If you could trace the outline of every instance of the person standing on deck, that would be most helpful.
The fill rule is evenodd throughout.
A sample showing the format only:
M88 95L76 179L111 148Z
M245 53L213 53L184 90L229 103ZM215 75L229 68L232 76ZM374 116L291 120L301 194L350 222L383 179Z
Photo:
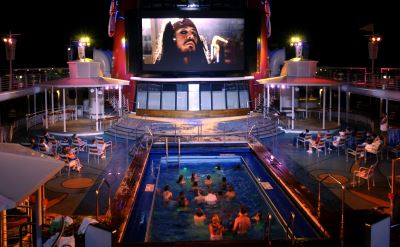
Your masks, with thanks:
M387 146L388 142L388 117L385 111L382 115L380 122L380 130L382 137L383 135L384 141L384 146Z

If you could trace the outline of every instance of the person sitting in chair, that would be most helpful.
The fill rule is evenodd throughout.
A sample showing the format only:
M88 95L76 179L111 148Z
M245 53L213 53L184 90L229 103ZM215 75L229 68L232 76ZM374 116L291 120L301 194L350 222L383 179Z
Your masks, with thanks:
M76 155L71 148L66 148L66 156L68 159L68 164L72 169L78 171L79 173L82 167L82 166L79 159L78 159Z
M321 137L319 133L318 132L317 137L315 140L310 140L309 150L306 152L311 153L312 153L312 148L314 148L312 147L317 148L318 145L321 140Z

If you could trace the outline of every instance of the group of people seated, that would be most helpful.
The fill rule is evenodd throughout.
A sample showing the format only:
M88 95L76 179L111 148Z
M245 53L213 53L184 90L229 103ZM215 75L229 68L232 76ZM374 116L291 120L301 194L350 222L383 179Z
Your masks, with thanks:
M233 186L227 182L226 177L223 177L217 186L209 174L203 179L205 180L201 182L198 175L193 172L190 181L191 184L189 192L195 194L191 203L188 198L183 190L180 191L175 201L170 185L165 185L163 189L162 196L164 203L169 205L171 203L179 208L187 211L192 203L197 206L193 219L195 225L204 225L208 218L199 206L204 205L204 206L214 208L217 203L224 201L228 202L234 200L236 197L236 193ZM251 221L248 215L246 207L242 206L239 211L236 218L232 218L223 224L219 215L215 213L209 218L210 222L208 226L210 234L210 240L222 240L224 235L227 230L232 231L237 237L245 237L251 226ZM176 183L182 188L187 187L184 175L180 175ZM260 211L251 219L259 223L262 219L262 214ZM213 187L219 186L219 189L217 193L212 190ZM202 182L202 187L198 186Z

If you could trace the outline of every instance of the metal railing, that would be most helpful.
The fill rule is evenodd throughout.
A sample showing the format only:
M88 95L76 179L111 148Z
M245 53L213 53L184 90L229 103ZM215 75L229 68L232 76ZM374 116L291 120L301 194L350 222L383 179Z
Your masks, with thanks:
M361 67L318 67L317 72L317 76L332 79L346 83L349 83L353 86L374 89L393 90L400 91L400 68L380 68L377 72L373 74L368 71L367 68Z
M107 186L108 190L107 189L108 193L107 199L108 198L107 202L108 208L107 206L107 210L110 210L111 208L111 189L110 185L104 177L101 182L97 188L95 192L96 194L96 219L99 220L99 196L100 190L103 184L105 184Z
M351 83L353 86L377 89L393 90L400 91L400 68L380 68L373 74L369 72L367 68L363 67L317 67L317 76L320 77L328 78L347 83ZM12 75L12 79L11 81L9 71L4 70L0 71L0 92L24 89L34 86L39 86L44 82L69 77L69 68L26 68L24 69L14 69ZM263 100L260 94L256 99L255 106L260 105ZM127 109L127 99L123 97L122 102L123 107Z
M12 80L10 80L10 76L9 71L0 71L0 92L18 90L28 88L34 86L40 85L44 82L69 77L69 68L29 68L25 69L14 69L12 75Z
M318 182L318 196L317 215L319 219L321 216L321 183L328 178L331 178L333 181L341 186L342 193L341 202L341 219L340 236L340 240L343 241L344 237L344 210L345 196L345 192L346 188L344 184L337 179L337 178L330 174L328 174Z

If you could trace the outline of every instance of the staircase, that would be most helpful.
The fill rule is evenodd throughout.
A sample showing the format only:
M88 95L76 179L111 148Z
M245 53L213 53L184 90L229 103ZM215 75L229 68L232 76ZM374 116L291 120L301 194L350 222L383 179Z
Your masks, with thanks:
M257 116L255 117L249 118L249 124L248 122L249 130L252 128L251 133L254 137L255 136L260 139L266 138L278 135L284 133L284 132L275 119L274 120L266 118L264 118L261 116Z

